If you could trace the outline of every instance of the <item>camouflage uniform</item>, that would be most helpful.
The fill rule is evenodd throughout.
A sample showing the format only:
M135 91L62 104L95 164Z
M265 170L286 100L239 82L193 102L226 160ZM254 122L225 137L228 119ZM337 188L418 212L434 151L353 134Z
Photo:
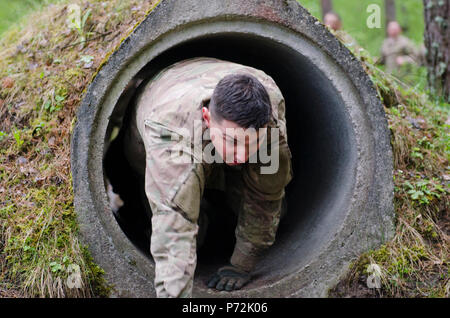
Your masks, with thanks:
M152 224L151 253L155 262L155 287L158 297L190 297L192 292L193 278L196 265L196 237L198 233L198 226L200 204L205 188L217 188L225 190L231 199L233 208L239 216L236 231L236 244L231 260L232 264L242 269L251 270L262 252L273 244L280 217L280 209L285 187L292 178L291 155L287 143L284 98L272 78L260 70L234 63L213 58L199 57L178 62L166 68L144 85L136 100L131 125L126 138L126 153L131 164L139 171L145 170L145 189L152 211ZM198 159L198 154L192 148L192 141L182 128L189 131L191 137L199 131L203 133L207 127L202 119L202 107L207 106L216 85L224 76L240 72L253 75L263 84L269 94L272 106L272 116L268 126L279 128L280 134L279 145L279 170L274 174L260 174L260 167L265 165L258 163L246 163L237 167L231 167L223 163L205 163L201 157L202 162L172 162L170 157L174 152ZM267 137L270 141L269 130Z
M405 58L407 63L416 63L420 62L420 53L412 42L404 36L400 35L396 38L391 38L389 37L384 40L381 51L381 63L386 65L386 72L391 73L399 67L397 63L396 59L401 56Z

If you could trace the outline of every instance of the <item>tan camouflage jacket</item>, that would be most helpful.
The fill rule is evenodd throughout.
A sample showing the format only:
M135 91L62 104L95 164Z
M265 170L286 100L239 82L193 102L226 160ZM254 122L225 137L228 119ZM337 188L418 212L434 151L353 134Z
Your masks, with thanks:
M285 100L273 79L262 71L238 64L213 58L200 57L184 60L169 66L148 82L141 91L137 100L126 144L129 161L138 170L145 171L145 189L152 211L152 225L151 252L155 262L155 286L158 297L182 297L191 295L193 278L196 264L196 239L201 197L215 164L206 164L192 146L192 136L205 130L201 110L209 101L216 85L226 75L239 72L249 73L257 78L265 86L272 104L272 117L268 126L279 128L280 135L279 144L280 163L277 173L269 175L260 175L260 163L246 164L243 169L242 209L239 216L236 231L236 245L231 261L233 265L249 270L253 269L260 253L273 244L279 222L281 202L285 187L292 177L291 154L287 145L285 114ZM195 162L172 162L171 157L174 153L186 155L191 158L200 159ZM141 161L144 155L146 161Z
M413 63L420 64L421 60L420 51L416 47L413 42L406 37L401 35L399 35L396 39L390 38L386 38L383 43L381 50L381 63L386 65L386 72L391 73L399 67L396 60L400 56L404 57L405 61L409 63Z

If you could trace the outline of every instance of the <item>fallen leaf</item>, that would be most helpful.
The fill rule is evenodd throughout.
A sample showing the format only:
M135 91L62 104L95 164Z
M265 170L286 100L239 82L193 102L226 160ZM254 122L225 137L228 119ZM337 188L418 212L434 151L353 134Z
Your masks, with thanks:
M20 165L23 165L27 163L28 163L28 161L25 157L21 156L17 159L17 163Z
M16 51L18 53L26 53L27 51L27 49L24 45L20 44L18 46L17 44Z
M46 39L44 39L40 41L39 44L40 47L44 47L44 48L48 46L49 43L48 42Z
M49 146L52 147L55 145L55 136L54 138L53 136L49 138L48 143Z
M30 71L34 71L39 65L37 63L31 62L28 64L28 68Z
M2 82L2 86L4 89L8 88L12 88L14 85L14 80L10 77L7 77L3 78Z
M84 69L88 69L92 67L93 63L92 61L88 63L85 63L83 67Z

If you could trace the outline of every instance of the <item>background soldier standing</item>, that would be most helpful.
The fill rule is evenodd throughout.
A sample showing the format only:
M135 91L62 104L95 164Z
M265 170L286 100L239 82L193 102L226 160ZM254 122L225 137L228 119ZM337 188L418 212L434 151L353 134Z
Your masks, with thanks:
M414 63L419 64L421 59L421 53L411 41L405 36L401 35L402 31L401 27L397 21L391 21L388 25L387 33L389 37L384 40L381 51L381 58L380 63L386 65L386 72L391 73L398 69L402 65L406 63Z
M329 27L330 31L343 43L348 47L352 47L356 49L360 47L359 46L356 40L348 33L343 30L342 29L342 21L340 17L336 12L331 11L327 13L326 13L323 20L324 24Z

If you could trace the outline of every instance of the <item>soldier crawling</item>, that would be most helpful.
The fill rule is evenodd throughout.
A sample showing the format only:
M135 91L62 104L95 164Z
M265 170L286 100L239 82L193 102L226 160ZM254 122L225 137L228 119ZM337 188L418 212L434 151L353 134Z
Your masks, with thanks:
M254 68L213 58L199 57L180 61L164 69L140 89L125 137L125 153L132 166L145 177L145 192L152 211L152 233L150 250L155 262L155 288L158 297L191 297L197 258L197 238L207 225L202 219L200 205L205 188L218 188L225 191L233 213L237 214L236 243L229 264L219 269L208 282L208 287L230 291L242 288L251 278L251 274L264 251L273 244L279 223L285 186L292 180L291 155L287 142L284 98L273 79L263 72ZM270 149L271 159L277 161L276 170L269 173L261 172L271 164L258 159L265 144ZM202 153L210 152L215 161L199 156L191 137L199 133L210 138L201 142ZM251 129L258 132L239 138L229 132L237 131L244 132ZM187 157L193 160L172 160ZM276 130L278 138L273 138Z

